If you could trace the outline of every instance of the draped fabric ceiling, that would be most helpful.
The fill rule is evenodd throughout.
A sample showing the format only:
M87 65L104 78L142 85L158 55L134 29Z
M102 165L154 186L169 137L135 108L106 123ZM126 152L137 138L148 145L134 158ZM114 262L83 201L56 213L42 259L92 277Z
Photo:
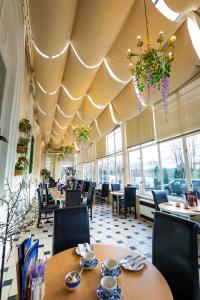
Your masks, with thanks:
M95 141L110 131L121 121L125 121L139 115L136 92L130 74L126 57L128 47L137 52L136 39L139 34L145 39L146 33L144 14L144 5L143 0L29 0L29 15L31 27L33 68L35 81L35 98L38 114L39 124L46 143L55 148L59 147L62 143L67 144L73 143L74 139L72 132L75 126L90 125L91 129L91 140ZM200 6L200 0L165 0L166 4L175 11L184 15L181 22L171 21L158 11L151 0L147 0L147 9L150 34L152 46L157 46L156 40L160 30L163 30L166 42L172 34L177 36L177 42L170 83L170 92L174 91L181 86L197 73L200 62L199 58L192 45L187 25L187 16L191 16L196 23L197 16L192 12ZM143 109L159 100L160 93L156 93L149 103L143 99Z

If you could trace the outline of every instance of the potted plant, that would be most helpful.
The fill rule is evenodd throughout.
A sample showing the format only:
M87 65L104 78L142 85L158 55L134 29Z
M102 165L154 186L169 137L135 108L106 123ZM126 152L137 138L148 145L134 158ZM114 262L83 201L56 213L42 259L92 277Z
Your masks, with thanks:
M73 145L67 145L69 146L65 146L63 149L64 154L71 154L72 153L74 148L73 149Z
M77 128L73 129L73 134L79 142L83 142L85 143L89 141L89 138L91 129L88 127L89 128L84 127L80 128L76 127Z
M26 153L27 151L29 140L29 138L26 138L20 137L17 144L17 153Z
M19 176L23 174L24 166L18 162L15 164L15 170L14 174L15 176Z
M44 169L46 168L42 169L40 173L43 179L44 180L48 180L50 176L51 173L46 169Z
M18 164L19 163L23 165L25 165L28 161L25 156L19 156L18 160Z
M19 123L19 131L25 133L26 136L30 136L31 131L32 127L29 121L30 120L28 120L24 118L25 119L22 119Z

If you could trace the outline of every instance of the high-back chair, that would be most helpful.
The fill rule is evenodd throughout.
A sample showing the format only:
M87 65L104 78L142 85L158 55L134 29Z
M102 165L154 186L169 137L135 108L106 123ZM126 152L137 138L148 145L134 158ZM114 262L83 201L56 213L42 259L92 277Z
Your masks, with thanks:
M200 300L199 280L198 257L198 224L192 221L187 220L180 217L161 212L155 212L152 247L152 262L165 278L169 285L173 295L174 300Z
M168 202L168 200L166 192L163 190L152 190L153 198L156 210L159 211L160 211L159 204L163 203Z
M80 206L81 204L81 191L75 190L67 190L65 193L65 207L67 207Z
M88 194L87 197L87 205L89 212L91 221L92 219L92 208L94 196L95 187L91 185L89 188Z
M135 219L137 219L136 201L136 187L125 187L124 190L124 200L121 201L121 204L123 204L124 208L125 216L126 219L127 215L127 209L129 208L131 214L131 208L133 207L134 209ZM121 207L121 205L119 206Z
M53 237L53 247L52 251L53 255L70 248L75 247L79 244L84 243L90 243L89 222L88 211L86 206L80 206L78 207L63 208L54 211Z
M103 182L102 187L99 197L100 201L101 204L106 201L107 198L108 200L109 190L109 183L104 183Z

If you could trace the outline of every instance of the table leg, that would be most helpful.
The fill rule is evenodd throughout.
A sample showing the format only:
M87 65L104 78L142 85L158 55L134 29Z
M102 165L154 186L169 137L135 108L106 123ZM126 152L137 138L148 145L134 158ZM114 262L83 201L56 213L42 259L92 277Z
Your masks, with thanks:
M119 196L117 196L117 212L118 216L120 212L120 205Z

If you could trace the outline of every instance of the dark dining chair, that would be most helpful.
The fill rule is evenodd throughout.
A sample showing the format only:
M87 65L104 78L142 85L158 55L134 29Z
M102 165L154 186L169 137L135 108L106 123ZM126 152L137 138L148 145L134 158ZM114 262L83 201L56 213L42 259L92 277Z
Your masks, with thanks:
M94 196L95 187L91 185L89 188L88 194L87 197L87 205L89 213L90 218L92 221L92 208Z
M88 214L88 210L86 206L80 206L78 207L72 207L59 209L54 211L53 237L53 247L52 251L53 255L70 248L75 247L79 244L84 243L90 243L89 220Z
M168 202L168 200L166 192L163 190L152 190L152 193L155 206L156 210L156 211L160 211L159 204L163 203Z
M97 204L100 200L101 206L104 201L105 203L107 198L108 200L109 192L109 183L103 183L102 185L102 189L97 192L96 194Z
M119 200L119 201L125 198L122 196L112 195L112 208L114 211L114 203L115 203L117 207L117 200ZM118 183L112 183L111 186L111 191L120 191L121 189L121 185Z
M133 207L134 209L135 219L137 219L137 215L136 202L136 187L125 187L124 190L124 200L121 200L120 203L120 211L122 206L124 208L125 218L126 220L127 214L127 210L129 207L129 211L131 214L131 208Z
M65 207L67 207L80 206L81 204L81 191L75 190L67 190L65 193Z
M54 204L51 204L45 205L43 201L41 193L41 189L39 187L37 190L38 209L38 214L37 227L39 227L40 222L42 219L46 219L48 223L49 221L49 219L53 217L52 216L54 210L59 208L59 206Z
M198 259L198 223L184 219L180 217L161 212L155 212L152 247L152 262L155 266L162 274L168 283L173 295L174 300L200 300L199 280Z

